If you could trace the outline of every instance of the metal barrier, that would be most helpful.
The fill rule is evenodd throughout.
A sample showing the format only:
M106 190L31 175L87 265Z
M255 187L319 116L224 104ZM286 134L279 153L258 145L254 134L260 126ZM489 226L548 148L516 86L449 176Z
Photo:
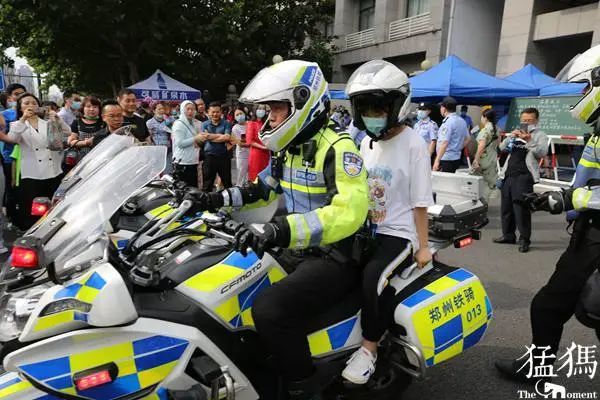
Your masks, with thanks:
M429 12L422 14L396 21L390 23L388 37L389 40L394 40L412 36L417 34L429 32L433 30L433 27L431 23L431 16Z
M346 35L345 39L346 43L346 49L349 49L361 47L373 44L375 43L374 27L369 29L365 30Z

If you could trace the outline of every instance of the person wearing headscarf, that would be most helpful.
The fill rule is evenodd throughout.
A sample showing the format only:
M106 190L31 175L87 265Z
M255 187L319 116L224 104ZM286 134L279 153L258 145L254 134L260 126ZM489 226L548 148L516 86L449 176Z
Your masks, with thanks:
M199 146L203 144L203 136L199 133L200 129L195 123L196 106L190 101L185 100L180 106L181 111L179 117L173 124L172 132L173 150L173 162L175 174L177 178L183 181L189 186L198 187Z

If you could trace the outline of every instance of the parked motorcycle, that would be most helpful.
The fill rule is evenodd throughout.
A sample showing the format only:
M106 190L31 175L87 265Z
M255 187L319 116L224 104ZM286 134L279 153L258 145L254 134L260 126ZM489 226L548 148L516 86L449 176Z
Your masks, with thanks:
M9 399L233 399L250 400L278 397L278 375L255 331L251 312L254 299L267 287L286 277L295 265L285 261L279 248L271 250L260 259L251 251L246 257L233 250L233 234L241 224L227 214L198 213L191 198L183 199L172 212L154 217L128 242L126 251L120 251L108 237L110 219L131 196L154 179L164 168L165 148L149 146L127 148L70 190L67 195L14 246L11 269L4 268L0 274L0 341L7 343L0 352L7 373L0 376L0 399ZM339 376L348 356L361 344L359 287L338 305L315 316L308 339L315 364L329 399L374 399L397 398L413 379L425 377L427 370L479 343L492 316L492 307L482 283L471 271L435 263L421 269L410 268L387 283L396 289L394 322L381 346L377 372L367 385L356 387L343 382ZM434 252L450 245L467 243L477 226L471 226L449 237L431 241ZM16 271L46 277L26 281L5 278Z

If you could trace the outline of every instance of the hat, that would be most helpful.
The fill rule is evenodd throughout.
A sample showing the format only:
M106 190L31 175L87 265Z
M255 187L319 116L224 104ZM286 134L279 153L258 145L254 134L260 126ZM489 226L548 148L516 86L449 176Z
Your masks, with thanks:
M428 110L432 111L434 107L433 106L431 103L420 102L417 108L420 110Z
M457 105L457 101L452 97L450 96L446 96L440 103L441 106L448 107L446 106L454 107L454 109Z

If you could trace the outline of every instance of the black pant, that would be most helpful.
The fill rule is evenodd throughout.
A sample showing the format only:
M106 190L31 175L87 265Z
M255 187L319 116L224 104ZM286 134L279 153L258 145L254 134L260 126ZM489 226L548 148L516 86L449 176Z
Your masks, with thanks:
M506 177L501 190L501 205L502 227L503 236L508 239L516 239L515 229L518 228L520 235L519 242L530 243L531 231L531 213L529 209L519 204L514 203L515 200L523 200L523 194L532 193L534 182L530 173Z
M198 187L198 165L196 164L188 165L174 164L174 169L178 179L179 179L186 183L187 186Z
M341 301L358 283L360 272L358 268L349 264L342 264L329 259L317 257L309 257L297 266L296 270L287 277L264 290L256 299L253 305L252 314L256 328L276 361L278 369L283 377L289 381L301 381L311 376L314 370L307 336L311 319L317 314Z
M31 215L31 211L33 200L37 197L46 197L51 199L54 193L60 184L63 175L56 176L58 177L42 180L26 178L20 180L19 220L18 223L19 228L23 230L29 229L40 217Z
M386 331L393 317L393 300L395 296L395 289L388 284L378 296L378 284L382 274L391 277L411 265L413 261L411 243L406 239L384 235L377 235L377 248L364 269L363 274L363 304L361 316L361 323L363 336L367 341L378 342Z
M532 343L537 347L549 345L551 350L545 354L556 354L562 334L564 324L573 316L582 288L592 273L597 269L600 262L600 230L584 226L581 230L582 224L586 224L586 217L580 217L575 223L573 236L567 249L562 255L556 265L556 269L546 285L536 294L531 304ZM596 333L600 336L600 331Z
M440 163L440 171L443 172L455 173L455 172L461 165L461 160L459 159L457 160L441 160Z
M205 158L203 164L203 191L209 192L213 190L214 182L217 174L218 174L224 187L228 188L232 186L231 177L231 159L228 154L220 156L205 154Z
M3 169L5 177L5 194L4 205L6 209L8 219L15 224L19 217L17 213L17 205L18 199L17 194L18 192L17 187L12 187L12 163L3 163Z

